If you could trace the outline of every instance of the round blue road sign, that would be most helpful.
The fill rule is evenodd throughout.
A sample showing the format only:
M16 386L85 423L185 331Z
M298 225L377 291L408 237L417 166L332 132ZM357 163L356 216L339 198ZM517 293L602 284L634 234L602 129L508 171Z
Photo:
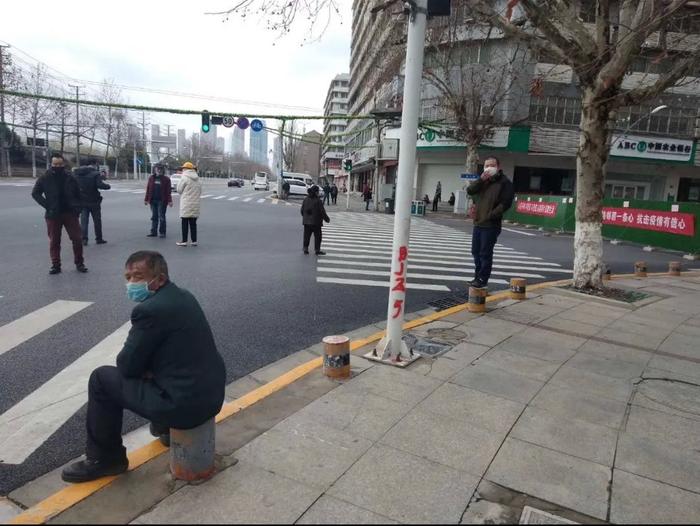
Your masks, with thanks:
M240 129L244 130L249 127L249 122L247 118L245 117L239 117L236 123Z
M256 132L262 131L264 127L264 125L262 121L258 119L254 119L251 123L251 129Z

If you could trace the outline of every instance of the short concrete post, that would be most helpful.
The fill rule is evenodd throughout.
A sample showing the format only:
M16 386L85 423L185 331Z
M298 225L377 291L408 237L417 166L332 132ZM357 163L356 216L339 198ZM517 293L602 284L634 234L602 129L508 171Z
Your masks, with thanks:
M526 299L526 279L520 278L512 278L510 286L510 298L516 300L522 300Z
M669 275L674 276L680 276L681 274L681 263L676 261L671 261L673 262L669 262L669 272L668 270Z
M324 346L324 351L323 370L325 375L331 378L345 378L349 377L351 372L350 359L350 341L348 337L344 336L328 336L322 339Z
M486 288L481 288L469 287L468 307L468 311L474 313L482 313L486 312L486 298L488 292Z
M635 263L635 276L638 277L647 277L647 267L646 262L642 261L639 261Z
M205 480L211 477L215 470L215 421L213 417L197 427L185 430L170 428L170 471L175 479L189 481Z
M610 281L612 277L611 270L609 269L607 269L603 274L602 278L604 282L605 281Z

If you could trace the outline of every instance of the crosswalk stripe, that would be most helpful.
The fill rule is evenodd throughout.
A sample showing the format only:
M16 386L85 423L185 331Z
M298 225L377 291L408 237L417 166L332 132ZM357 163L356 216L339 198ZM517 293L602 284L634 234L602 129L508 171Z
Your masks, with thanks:
M213 194L207 194L205 195L201 195L200 197L201 199L208 198L213 196Z
M1 355L73 315L91 305L93 302L58 300L50 304L24 316L12 322L0 327L0 355Z
M409 259L408 264L409 268L413 269L461 272L461 269L474 267L473 262L466 262L457 264L453 263L445 263L439 266L435 265L423 265L419 262L417 263ZM387 258L387 262L383 263L358 261L347 261L334 259L325 257L319 259L325 265L337 265L374 267L390 269L390 258ZM544 269L534 266L502 265L494 265L493 269L518 270L530 271L537 270L545 270L549 272L572 274L573 270L561 269L552 269L548 268ZM433 259L426 262L435 263ZM522 277L529 277L523 274Z
M339 237L364 240L365 239L379 239L392 241L393 237L393 232L388 232L382 233L378 231L350 231L338 228L325 227L324 232L335 237ZM467 234L457 235L446 235L438 233L424 233L411 231L410 236L411 242L425 240L438 241L448 241L462 244L471 242L472 236ZM506 248L501 243L496 243L496 247ZM507 248L509 250L515 250L511 248Z
M341 278L317 277L317 283L323 283L336 284L369 286L386 287L390 284L388 280L382 281ZM444 285L440 285L416 283L409 282L405 285L409 289L423 290L442 291L448 292L450 289Z
M343 245L337 246L332 243L328 243L324 242L324 247L326 247L328 251L357 253L368 254L391 255L391 249L389 248L385 250L374 250L350 248ZM471 254L460 256L443 255L443 254L436 255L435 252L426 250L413 250L412 254L424 254L431 255L435 259L462 261L466 258L472 258ZM536 261L542 259L540 258L532 256L512 256L508 253L507 257L513 260Z
M234 196L236 197L232 197L227 200L231 201L234 201L240 198L240 196Z
M409 263L413 262L438 263L445 265L461 265L466 261L471 261L472 258L450 258L449 261L439 257L417 257L414 255L409 255L408 259ZM391 261L391 256L360 254L338 253L332 250L328 250L334 252L329 257L352 259ZM532 264L538 267L561 267L560 264L541 261L533 261ZM494 263L527 263L528 261L508 259L504 258L494 258Z
M471 242L463 243L458 245L464 249L452 248L442 243L434 241L432 242L417 242L412 240L409 244L411 250L415 249L432 248L437 252L458 253L467 253L471 254ZM345 244L349 246L356 246L359 244L370 247L392 247L392 241L376 239L368 240L356 239L358 240L330 238L327 243L338 244ZM523 255L527 254L524 252L518 252L511 249L507 249L499 247L495 247L494 254Z
M393 238L393 230L386 230L368 225L366 229L358 228L346 228L342 226L332 226L332 223L324 229L330 232L340 235L346 235L365 236L369 235ZM448 233L436 231L417 229L412 228L410 232L410 236L427 237L439 236L440 238L460 240L471 238L471 235L464 232Z
M427 253L435 255L439 257L448 257L443 254L451 254L455 256L461 255L464 257L471 257L471 250L448 249L442 248L431 250L427 250L423 248L411 248L408 253ZM392 248L390 244L362 243L367 247L375 250L370 252L387 253L391 253ZM494 254L506 255L510 257L526 259L540 259L534 257L526 256L524 252L502 252L496 248ZM324 242L324 246L341 247L355 247L358 243L347 243L335 241ZM347 249L351 251L356 251L356 249Z
M5 464L21 464L74 414L87 400L87 390L88 378L94 369L102 365L113 364L126 339L131 323L127 322L51 379L0 416L0 428L4 430L0 442L0 458Z
M226 195L222 195L220 196L214 197L213 200L218 200L226 198Z
M433 274L415 273L410 270L415 267L408 265L407 279L427 279L439 281L465 281L467 277L472 277L474 273L468 273L464 276L441 274ZM328 267L318 267L317 272L352 274L388 277L390 276L390 271L352 269L348 269ZM536 274L527 274L507 272L497 272L494 268L492 275L518 276L536 278L544 278L544 276ZM490 280L490 282L507 284L508 282L504 280Z
M248 202L252 200L252 197L248 197L248 198L243 199L243 202Z
M257 202L257 203L261 203L265 202L266 199L264 198L260 198L262 199L258 199Z
M279 200L277 199L273 199L271 200L273 205L277 205L279 202Z

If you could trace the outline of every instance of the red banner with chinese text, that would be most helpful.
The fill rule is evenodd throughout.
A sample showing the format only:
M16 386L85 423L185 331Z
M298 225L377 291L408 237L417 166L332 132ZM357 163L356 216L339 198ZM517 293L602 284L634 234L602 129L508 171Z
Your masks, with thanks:
M543 216L548 217L553 217L557 215L558 203L552 202L518 201L516 207L516 212L523 214Z
M688 213L626 208L606 208L603 208L603 224L624 227L656 231L688 236L694 236L695 232L695 215Z

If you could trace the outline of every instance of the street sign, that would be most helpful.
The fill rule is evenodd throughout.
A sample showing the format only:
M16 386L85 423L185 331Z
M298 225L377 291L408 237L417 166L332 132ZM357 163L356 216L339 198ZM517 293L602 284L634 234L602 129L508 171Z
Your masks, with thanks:
M251 129L256 132L262 131L264 127L264 125L262 121L258 119L254 119L250 124Z
M221 116L212 115L211 118L211 124L218 125L222 124L223 122L223 117Z
M247 118L245 117L239 117L236 124L240 129L244 130L248 128L249 126L249 122Z
M233 117L231 116L224 116L222 120L222 124L226 127L229 128L233 126L235 122Z
M460 178L463 179L469 180L471 181L479 179L479 174L475 174L463 173L461 175L460 173Z

